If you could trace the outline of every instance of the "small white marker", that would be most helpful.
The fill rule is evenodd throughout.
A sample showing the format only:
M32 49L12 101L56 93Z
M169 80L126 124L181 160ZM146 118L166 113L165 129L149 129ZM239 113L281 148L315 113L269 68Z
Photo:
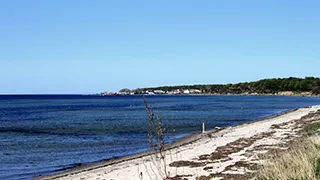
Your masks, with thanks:
M205 125L203 121L202 126L202 133L205 133Z

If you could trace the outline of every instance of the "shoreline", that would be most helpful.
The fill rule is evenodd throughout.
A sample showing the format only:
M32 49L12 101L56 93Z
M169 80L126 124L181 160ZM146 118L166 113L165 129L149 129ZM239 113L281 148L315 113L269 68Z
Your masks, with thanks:
M58 171L54 174L49 175L45 176L34 177L34 179L44 180L45 179L56 179L65 178L69 176L75 175L92 171L98 170L103 168L110 167L125 163L130 163L129 162L145 158L155 153L149 150L141 153L130 155L112 159L104 160L99 161L74 167L69 168L65 171L61 172ZM316 106L303 107L284 111L280 113L276 114L249 122L239 124L235 126L226 127L218 130L214 129L209 130L204 133L194 133L177 140L172 143L165 146L165 152L170 151L188 146L193 144L198 143L198 141L202 140L208 137L208 136L212 136L216 137L223 136L227 131L231 129L235 129L248 126L254 124L271 120L281 116L289 114L297 111L301 109L312 108Z
M131 94L124 95L126 94L120 95L99 95L93 94L86 95L84 96L89 96L106 97L112 97L117 96L121 97L130 96L144 96L142 95L149 96L263 96L280 97L320 97L320 95L308 94L248 94L245 93L241 94L139 94L129 95Z

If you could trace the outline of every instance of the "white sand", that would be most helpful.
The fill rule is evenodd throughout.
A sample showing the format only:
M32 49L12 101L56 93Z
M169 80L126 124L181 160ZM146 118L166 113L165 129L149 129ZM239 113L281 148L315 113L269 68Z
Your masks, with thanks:
M254 158L249 158L243 155L248 149L261 145L272 145L281 143L281 138L289 134L294 135L294 131L289 123L286 128L281 128L274 132L274 138L265 138L259 139L249 147L247 147L240 151L229 155L231 159L225 162L210 162L203 166L194 168L188 167L169 167L168 165L173 162L180 161L205 162L207 161L200 161L198 157L205 154L211 154L218 146L223 146L240 138L248 138L261 133L275 131L270 127L273 125L288 122L299 119L304 116L310 113L319 110L320 106L314 106L307 108L303 108L272 118L241 125L224 129L216 133L215 133L209 138L208 133L201 135L200 139L192 143L168 150L166 153L167 172L170 172L171 177L178 175L191 175L187 177L182 177L193 180L202 175L207 176L213 173L225 172L226 173L242 173L247 170L241 169L231 172L223 170L228 166L233 164L238 161L254 161ZM147 156L118 163L111 165L101 163L99 166L93 166L86 168L63 173L53 176L43 177L42 179L62 179L93 180L158 180L162 179L160 171L162 172L163 166L159 164L154 155L147 155ZM204 170L204 167L212 167L212 170Z

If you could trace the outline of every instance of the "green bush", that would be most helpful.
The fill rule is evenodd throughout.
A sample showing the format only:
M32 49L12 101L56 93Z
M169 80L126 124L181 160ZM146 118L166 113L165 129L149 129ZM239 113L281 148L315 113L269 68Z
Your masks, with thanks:
M316 122L316 123L309 124L309 125L304 128L304 129L307 133L309 135L320 134L320 122Z

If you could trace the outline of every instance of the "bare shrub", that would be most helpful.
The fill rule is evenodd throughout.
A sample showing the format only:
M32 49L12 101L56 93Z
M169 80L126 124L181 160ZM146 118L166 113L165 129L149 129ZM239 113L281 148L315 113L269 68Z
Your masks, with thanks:
M155 154L155 159L153 159L153 160L158 172L160 175L162 179L169 179L169 176L167 171L167 167L165 151L165 139L162 121L162 116L160 115L156 115L154 114L152 106L147 103L146 98L147 97L143 96L143 99L146 110L148 114L148 136L149 146L151 149Z

